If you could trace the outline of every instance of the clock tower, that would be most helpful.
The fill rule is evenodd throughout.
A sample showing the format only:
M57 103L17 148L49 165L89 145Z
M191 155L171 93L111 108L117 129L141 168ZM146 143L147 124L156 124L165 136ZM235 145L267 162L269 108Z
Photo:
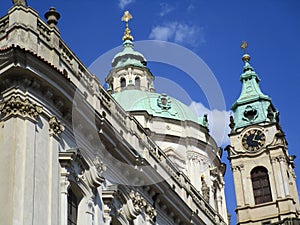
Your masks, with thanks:
M260 79L250 64L250 56L245 52L242 58L244 65L243 72L239 80L242 82L242 90L240 96L232 106L233 116L230 117L230 125L231 131L229 135L230 139L230 145L226 148L230 162L233 174L236 197L236 204L237 224L257 225L270 224L300 224L298 193L297 190L294 169L294 156L289 155L285 135L279 123L279 113L275 108L268 96L262 93L259 84ZM245 41L241 46L245 51L247 44Z

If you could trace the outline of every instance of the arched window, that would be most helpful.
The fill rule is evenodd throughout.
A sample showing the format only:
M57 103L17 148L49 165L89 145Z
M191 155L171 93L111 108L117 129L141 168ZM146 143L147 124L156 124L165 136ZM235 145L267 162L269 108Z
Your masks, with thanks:
M121 87L123 90L126 86L126 80L123 76L120 80Z
M136 88L138 88L139 90L140 86L140 77L136 77L135 80L135 84Z
M257 167L252 170L251 175L252 184L255 203L255 204L259 204L272 201L272 198L270 184L269 180L268 173L267 169L263 167Z
M72 190L70 189L69 188L68 195L68 225L77 225L77 221L78 207L78 200L76 196Z

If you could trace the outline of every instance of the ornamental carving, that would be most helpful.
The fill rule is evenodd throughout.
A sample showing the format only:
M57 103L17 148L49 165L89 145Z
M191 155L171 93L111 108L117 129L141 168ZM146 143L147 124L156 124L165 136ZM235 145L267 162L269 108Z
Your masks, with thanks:
M210 189L207 184L203 175L201 178L202 187L201 188L202 193L203 197L203 199L208 202L209 202L210 196Z
M129 194L129 196L133 203L134 207L134 208L137 212L141 212L143 209L147 204L145 199L137 192L135 192L132 190Z
M284 133L281 131L277 132L274 136L274 137L272 141L269 145L268 148L270 149L275 147L275 148L279 146L286 146L287 144Z
M158 97L157 102L158 106L164 110L169 110L171 107L171 101L170 97L165 94L162 94Z
M25 0L12 0L12 1L14 5L18 5L27 6L27 1Z
M106 171L106 167L103 163L98 156L96 156L93 161L93 163L98 173L101 174L105 171Z
M23 118L30 118L36 120L39 115L42 111L42 106L38 106L38 105L30 101L27 97L15 96L11 96L11 97L7 99L2 101L0 104L1 120L5 120L11 117L15 117L19 116Z
M50 135L56 134L54 135L60 135L64 130L64 125L54 116L52 116L49 121L49 129Z
M146 213L148 221L149 220L153 220L157 215L156 209L150 205L148 204L145 209L145 213Z

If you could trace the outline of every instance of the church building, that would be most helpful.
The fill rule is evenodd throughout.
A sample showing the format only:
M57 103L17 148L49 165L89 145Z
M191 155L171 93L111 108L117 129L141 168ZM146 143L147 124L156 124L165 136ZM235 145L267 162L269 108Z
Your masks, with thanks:
M125 23L125 31L122 40L123 49L112 58L111 70L106 77L107 89L87 68L62 39L58 27L60 15L52 6L45 14L45 20L41 18L38 12L28 6L26 0L14 0L14 5L0 19L0 178L1 225L157 225L229 225L230 221L226 206L224 174L232 171L236 195L237 224L265 225L270 224L300 224L300 211L294 166L294 156L289 155L284 133L279 122L279 114L268 96L261 92L258 77L250 63L250 57L247 53L242 57L245 64L241 77L242 93L232 107L233 115L230 119L230 144L226 148L231 167L231 171L221 159L223 152L209 132L207 115L198 116L186 105L173 97L155 90L155 75L151 71L143 54L136 50L130 28L131 15L127 10L121 20Z

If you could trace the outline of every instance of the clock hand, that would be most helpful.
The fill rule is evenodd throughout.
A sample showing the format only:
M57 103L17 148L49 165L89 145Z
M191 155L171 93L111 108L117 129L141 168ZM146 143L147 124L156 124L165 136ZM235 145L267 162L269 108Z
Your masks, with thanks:
M253 139L252 140L256 141L257 134L258 130L256 130L253 136Z

